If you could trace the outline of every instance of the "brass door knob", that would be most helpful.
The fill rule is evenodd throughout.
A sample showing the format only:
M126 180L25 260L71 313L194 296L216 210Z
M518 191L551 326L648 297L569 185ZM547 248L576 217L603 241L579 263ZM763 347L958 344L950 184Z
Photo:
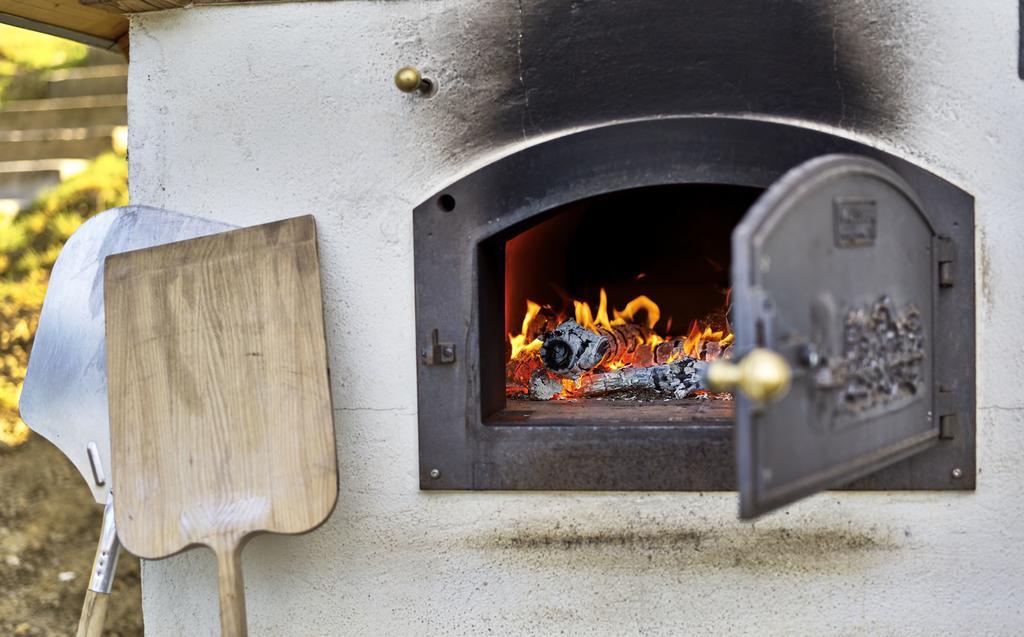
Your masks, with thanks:
M434 87L432 81L422 76L419 70L414 67L407 66L400 69L395 74L394 81L397 88L403 92L408 93L420 92L425 95L432 94Z
M783 397L788 391L791 379L791 369L786 360L776 352L763 348L755 348L748 353L738 362L723 360L715 361L707 368L706 377L709 387L713 391L729 391L738 390L748 398L759 403L773 402Z

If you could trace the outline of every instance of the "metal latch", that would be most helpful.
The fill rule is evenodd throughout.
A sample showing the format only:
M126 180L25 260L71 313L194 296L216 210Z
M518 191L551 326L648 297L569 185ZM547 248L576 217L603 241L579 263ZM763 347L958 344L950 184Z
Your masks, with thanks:
M938 275L940 287L952 287L954 283L954 276L953 265L955 257L955 245L951 239L944 237L937 237L934 242L934 250L938 267Z
M439 342L439 336L438 329L434 328L432 332L430 347L420 352L426 365L450 364L455 362L455 347L454 343L444 342Z
M956 412L953 399L954 395L953 391L947 387L940 386L936 395L935 408L938 419L939 427L939 438L943 440L951 440L957 437L960 427L958 413Z

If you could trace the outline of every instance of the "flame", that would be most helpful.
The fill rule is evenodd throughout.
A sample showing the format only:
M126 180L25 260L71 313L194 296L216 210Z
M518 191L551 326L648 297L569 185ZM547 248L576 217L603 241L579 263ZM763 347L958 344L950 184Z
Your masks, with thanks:
M573 299L575 320L586 328L595 330L600 328L609 329L615 325L624 325L628 323L638 323L635 316L642 311L645 315L647 327L653 330L660 318L661 313L657 304L647 296L641 295L628 302L622 310L612 309L614 319L610 320L608 316L608 307L607 294L604 288L600 288L599 303L596 314L594 314L588 302Z
M534 338L531 342L526 343L527 336L531 322L540 312L541 306L533 301L527 300L527 310L522 323L521 333L518 335L509 334L511 349L511 360L515 360L523 353L530 353L538 351L542 345L542 341L538 338Z
M662 315L659 306L645 294L632 299L620 310L613 307L609 318L609 300L605 289L601 287L596 312L588 301L573 299L573 316L580 325L592 330L613 332L619 338L632 337L636 343L619 350L615 358L605 360L589 373L609 372L628 366L647 366L670 363L684 356L700 359L717 359L733 340L733 335L727 323L724 329L715 329L694 319L685 337L672 336L670 332L672 321L670 317L662 334L654 330ZM538 352L544 342L535 333L531 339L531 325L536 333L535 320L543 308L537 303L529 299L519 334L508 334L511 352L509 366L510 391L514 393L526 393L522 386L534 371L543 368ZM582 386L583 377L574 380L562 379L563 390L558 398L567 398ZM555 320L559 323L566 319L566 315L558 315ZM547 307L548 317L554 314ZM621 326L632 326L627 331Z
M631 300L622 311L612 310L615 317L615 324L621 325L630 322L635 322L635 315L641 310L646 313L647 321L647 326L652 330L660 318L660 310L656 303L646 296L642 295Z
M601 287L599 295L599 303L596 315L593 314L589 303L577 300L573 300L574 308L574 318L581 325L592 330L596 330L600 328L609 329L612 324L608 317L607 306L607 295L605 289Z
M581 325L590 329L595 329L596 327L589 303L573 300L574 308L574 316L576 321Z
M732 332L726 332L722 330L713 331L710 326L705 326L702 330L699 323L696 320L691 323L691 327L685 339L683 348L685 356L696 358L705 358L704 353L707 343L717 343L721 349L733 342L734 336Z

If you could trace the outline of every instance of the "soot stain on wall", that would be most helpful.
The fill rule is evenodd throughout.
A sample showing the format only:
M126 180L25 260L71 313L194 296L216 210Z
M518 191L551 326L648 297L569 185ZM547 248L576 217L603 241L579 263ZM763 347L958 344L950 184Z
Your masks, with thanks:
M511 48L507 55L466 58L453 53L452 63L460 59L467 78L502 78L493 107L462 130L462 135L515 140L576 126L592 125L615 120L693 113L749 113L798 118L874 133L898 126L902 118L901 79L908 65L899 46L899 16L895 9L864 8L860 3L823 3L818 0L771 2L744 0L725 3L671 0L523 0L475 21L482 42ZM481 143L471 138L462 140L472 146Z
M645 567L656 563L672 567L685 565L773 572L830 570L839 567L848 570L858 565L866 566L899 549L909 536L909 532L896 532L876 527L827 527L759 528L753 524L716 528L692 528L651 520L640 520L609 528L590 529L576 523L507 529L470 542L474 548L514 553L528 560L535 554L546 563L556 564L559 555L574 562L599 564L613 561L623 565L631 563Z

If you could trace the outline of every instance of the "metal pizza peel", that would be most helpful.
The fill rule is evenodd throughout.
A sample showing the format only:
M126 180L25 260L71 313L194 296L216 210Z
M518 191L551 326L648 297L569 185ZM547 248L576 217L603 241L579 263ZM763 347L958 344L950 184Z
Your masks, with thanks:
M78 635L100 635L119 548L114 521L110 483L110 451L104 311L104 261L108 255L155 246L230 230L235 226L152 207L131 205L105 211L84 222L65 244L52 269L30 357L20 401L21 416L31 429L49 440L68 457L85 480L97 502L105 506L102 529Z

